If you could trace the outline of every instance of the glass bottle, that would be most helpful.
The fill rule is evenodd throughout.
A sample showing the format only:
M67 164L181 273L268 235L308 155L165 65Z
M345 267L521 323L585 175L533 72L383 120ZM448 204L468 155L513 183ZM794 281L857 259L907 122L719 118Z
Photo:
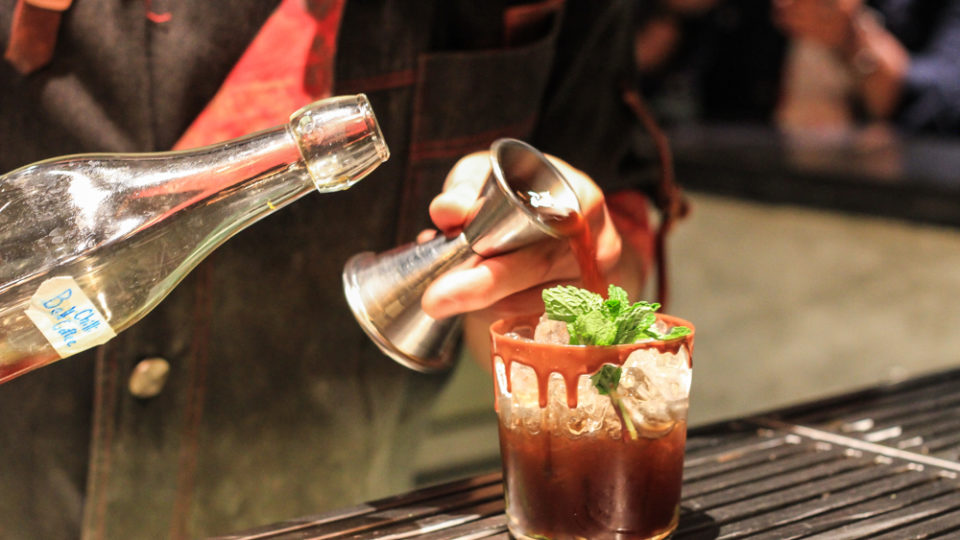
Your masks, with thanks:
M209 253L239 231L314 190L325 192L345 189L367 175L390 156L367 97L358 95L331 98L313 103L294 113L286 125L191 151L137 154L90 154L61 157L28 165L0 177L0 383L106 341L144 317Z

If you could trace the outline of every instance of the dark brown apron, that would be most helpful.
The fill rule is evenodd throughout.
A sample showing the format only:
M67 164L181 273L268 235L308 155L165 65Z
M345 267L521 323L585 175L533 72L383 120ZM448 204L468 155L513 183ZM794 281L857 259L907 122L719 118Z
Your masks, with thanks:
M356 251L380 251L411 239L429 224L427 207L453 163L466 152L485 149L498 136L520 137L588 172L608 191L636 185L644 167L628 157L633 118L619 96L624 73L629 70L631 1L544 3L541 14L507 32L505 5L461 1L368 2L348 0L341 23L334 93L368 93L393 157L367 179L345 192L311 195L231 239L198 268L150 315L103 347L30 374L0 387L0 405L6 423L0 431L0 538L22 538L164 538L194 537L227 532L347 505L410 488L417 445L425 432L428 410L446 377L413 373L385 358L355 324L339 288L342 265ZM235 1L226 10L217 2L167 1L170 19L159 23L147 17L144 2L124 0L79 0L63 17L54 56L48 65L24 77L8 63L0 67L0 171L53 155L87 151L144 151L168 148L207 102L276 2ZM136 398L127 387L138 362L160 356L171 365L169 379L156 397ZM0 0L0 42L6 43L15 0ZM101 43L103 36L117 36L118 42Z

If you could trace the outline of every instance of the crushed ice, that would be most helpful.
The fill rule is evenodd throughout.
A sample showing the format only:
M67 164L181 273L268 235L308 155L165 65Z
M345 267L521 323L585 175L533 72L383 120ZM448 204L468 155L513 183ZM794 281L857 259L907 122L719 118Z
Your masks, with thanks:
M618 439L621 435L621 422L608 396L600 395L586 374L578 379L578 406L574 409L568 409L565 382L559 373L551 373L548 384L548 406L540 409L536 374L531 367L513 362L510 375L512 392L500 396L500 413L505 426L516 429L521 428L537 434L542 429L574 437L599 433ZM686 419L689 393L692 377L687 350L681 346L676 354L650 349L639 349L630 354L624 363L619 388L625 406L641 434L648 437L659 437L670 431L676 423ZM534 339L539 342L567 344L569 339L565 323L542 318L534 332ZM501 359L495 358L495 369L500 388L506 391L505 369ZM659 332L667 333L670 329L659 320Z

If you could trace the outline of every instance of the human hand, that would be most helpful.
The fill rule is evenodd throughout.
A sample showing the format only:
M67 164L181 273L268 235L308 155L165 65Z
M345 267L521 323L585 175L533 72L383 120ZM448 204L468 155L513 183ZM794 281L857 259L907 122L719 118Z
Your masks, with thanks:
M560 283L577 283L579 269L567 241L562 239L548 239L512 252L484 259L477 255L436 279L423 294L421 304L425 312L435 318L443 318L459 313L485 311L488 319L517 314L541 311L543 307L540 292L542 288ZM430 214L435 225L446 234L458 232L463 226L490 171L489 153L483 152L469 155L460 160L448 174L443 192L431 202ZM597 247L597 259L601 272L610 272L620 259L621 239L612 223L601 191L587 175L558 159L547 156L569 182L578 195L583 213Z
M775 24L790 37L811 39L837 50L849 47L853 39L855 20L863 6L863 0L773 0L773 19Z

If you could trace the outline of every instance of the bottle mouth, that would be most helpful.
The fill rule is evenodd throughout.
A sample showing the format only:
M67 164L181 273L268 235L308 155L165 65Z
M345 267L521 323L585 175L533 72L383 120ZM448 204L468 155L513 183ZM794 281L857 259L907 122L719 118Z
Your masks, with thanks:
M291 115L288 127L296 142L307 170L318 192L328 192L346 189L367 175L389 158L390 153L370 103L366 95L359 94L328 98L309 104Z
M390 151L386 143L380 126L377 120L372 107L367 96L363 93L356 95L358 106L370 132L371 140L377 155L381 162L387 161L390 156Z

